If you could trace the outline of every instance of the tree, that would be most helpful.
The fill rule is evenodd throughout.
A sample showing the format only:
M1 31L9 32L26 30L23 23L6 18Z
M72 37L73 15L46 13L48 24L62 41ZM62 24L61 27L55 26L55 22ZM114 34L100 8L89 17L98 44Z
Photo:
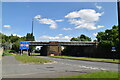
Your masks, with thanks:
M96 38L97 38L98 43L99 42L103 40L105 40L105 32L99 32Z
M118 47L119 42L118 35L118 26L115 26L115 25L111 28L113 29L106 29L105 32L99 32L96 38L97 38L97 40L99 43L99 47L101 47L105 49L106 50L111 51L111 47L115 46L117 49L118 51L119 49L119 45Z
M76 38L74 37L69 41L91 41L91 38L90 38L83 34L80 35L80 36Z
M33 34L31 33L27 33L26 37L26 41L34 41L35 40Z
M9 36L10 42L13 43L19 40L21 38L17 36L18 35L14 36L11 34L11 36Z
M76 56L84 56L84 54L80 54L80 52L83 52L83 48L82 50L83 47L77 46L66 46L64 50L63 51L63 55ZM83 34L79 35L81 36L71 38L70 42L71 41L91 41L91 38L90 38Z
M31 33L27 33L26 37L26 41L34 41L35 40L33 34ZM29 48L29 52L31 52L36 48L34 46L30 46ZM30 55L30 54L29 53L29 55Z
M22 37L20 37L16 36L18 35L14 36L12 34L9 36L5 35L1 33L0 34L1 38L2 37L0 40L1 42L2 40L2 46L6 49L7 49L6 46L10 47L8 46L11 45L12 45L12 50L16 51L17 53L19 51L20 41L34 41L34 37L32 33L27 33L27 35ZM34 47L30 47L31 51L33 48Z

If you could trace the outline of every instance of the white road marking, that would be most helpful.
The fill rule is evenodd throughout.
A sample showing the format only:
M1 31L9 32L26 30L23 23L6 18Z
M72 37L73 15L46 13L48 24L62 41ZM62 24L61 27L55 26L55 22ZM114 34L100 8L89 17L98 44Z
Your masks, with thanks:
M107 69L95 67L91 67L82 65L74 65L66 63L62 63L60 64L65 64L66 65L78 67L87 69L100 70L107 70Z

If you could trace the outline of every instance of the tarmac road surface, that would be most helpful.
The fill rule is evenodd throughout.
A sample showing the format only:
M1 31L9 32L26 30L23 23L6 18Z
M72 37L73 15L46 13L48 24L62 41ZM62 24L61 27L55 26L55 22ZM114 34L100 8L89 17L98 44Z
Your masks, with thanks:
M84 61L76 60L62 59L42 56L34 56L38 58L43 58L55 61L57 62L53 64L33 64L35 63L29 64L21 64L19 61L15 60L14 56L5 56L4 58L3 56L2 63L2 77L5 78L55 78L65 76L70 76L77 75L79 74L92 72L104 70L117 71L118 71L118 64L111 63L95 62Z

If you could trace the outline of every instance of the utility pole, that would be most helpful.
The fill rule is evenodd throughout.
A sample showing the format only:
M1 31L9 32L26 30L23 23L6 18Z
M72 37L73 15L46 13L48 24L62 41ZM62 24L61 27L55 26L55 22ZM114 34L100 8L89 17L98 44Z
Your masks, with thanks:
M33 31L34 21L34 17L32 20L32 34L33 36Z
M118 0L117 4L118 10L118 21L119 33L119 41L120 39L120 0Z
M120 45L120 0L117 1L118 14L118 25L119 37L119 47ZM120 59L120 49L118 52L118 59ZM120 74L118 74L118 77L120 77ZM119 69L120 68L119 65L118 67ZM120 71L118 68L118 72ZM119 61L120 63L120 60Z

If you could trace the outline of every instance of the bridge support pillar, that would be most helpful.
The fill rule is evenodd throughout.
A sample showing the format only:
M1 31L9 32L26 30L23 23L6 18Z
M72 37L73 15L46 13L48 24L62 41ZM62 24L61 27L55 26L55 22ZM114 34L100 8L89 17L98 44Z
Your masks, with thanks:
M61 46L57 45L55 46L49 46L48 51L48 55L53 54L57 56L61 54Z
M57 56L61 54L61 46L56 45L54 46L45 46L41 47L41 56L48 56L52 54L56 55Z
M41 49L41 53L40 51L41 55L42 56L47 56L48 55L48 51L49 47L47 46L42 46Z

